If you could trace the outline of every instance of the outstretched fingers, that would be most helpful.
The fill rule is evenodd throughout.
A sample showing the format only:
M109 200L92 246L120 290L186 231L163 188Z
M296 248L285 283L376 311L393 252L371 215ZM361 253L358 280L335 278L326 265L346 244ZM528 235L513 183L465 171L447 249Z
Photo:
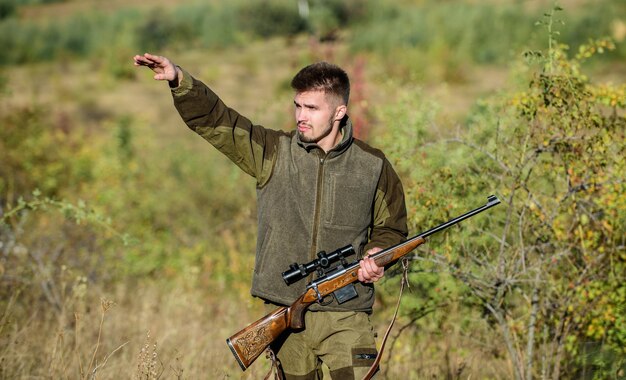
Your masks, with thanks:
M137 66L144 66L149 68L155 73L154 78L156 80L166 80L171 81L175 79L177 74L176 69L173 63L168 59L166 57L155 55L149 53L145 53L142 55L136 55L133 57L134 65Z
M143 55L136 55L133 57L134 63L137 66L150 66L155 65L156 61L150 57L152 57L150 54L146 53Z

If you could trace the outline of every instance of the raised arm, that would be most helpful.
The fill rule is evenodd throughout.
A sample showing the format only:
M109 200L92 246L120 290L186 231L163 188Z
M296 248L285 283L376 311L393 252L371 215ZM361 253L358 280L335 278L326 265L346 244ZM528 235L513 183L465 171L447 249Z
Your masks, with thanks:
M175 106L182 118L189 128L209 142L230 159L245 172L256 178L258 186L262 186L269 180L276 155L276 146L279 136L286 134L281 131L276 131L256 125L233 109L226 106L218 96L207 86L174 63L166 57L146 53L133 56L134 66L144 66L150 68L155 74L153 79L169 82Z

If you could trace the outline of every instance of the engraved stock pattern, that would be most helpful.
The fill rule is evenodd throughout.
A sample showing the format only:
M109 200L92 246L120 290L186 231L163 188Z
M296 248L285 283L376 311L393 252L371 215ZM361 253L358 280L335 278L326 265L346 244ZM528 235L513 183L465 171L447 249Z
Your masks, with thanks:
M241 348L241 353L245 358L245 360L250 360L255 358L265 347L271 343L273 339L271 334L269 333L268 326L264 325L257 330L252 330L246 333L237 340L236 345Z

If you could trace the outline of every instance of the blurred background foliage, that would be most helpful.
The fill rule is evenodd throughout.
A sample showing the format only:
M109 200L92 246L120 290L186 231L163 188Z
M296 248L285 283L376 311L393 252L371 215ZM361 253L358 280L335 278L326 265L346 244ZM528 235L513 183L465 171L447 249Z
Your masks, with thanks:
M325 0L309 1L275 0L271 1L185 2L147 8L131 5L72 12L70 5L63 14L50 20L32 4L57 3L61 1L37 1L5 0L1 14L1 44L6 47L0 53L0 64L17 64L53 60L66 56L73 57L97 56L119 44L130 51L197 48L212 49L248 43L252 39L260 39L275 36L293 36L307 31L324 39L332 39L339 30L350 30L349 45L356 51L373 51L382 56L394 57L407 49L415 49L423 53L438 50L437 60L444 59L484 64L505 62L537 42L538 29L534 25L543 10L537 2L478 3L455 1L380 2L367 0ZM575 14L568 17L566 24L561 27L562 43L575 46L593 36L605 36L617 34L623 44L625 10L621 3L607 0L577 4ZM622 48L613 53L616 60L625 56Z
M302 66L316 60L333 60L346 68L352 79L351 113L360 137L383 149L403 179L412 235L484 203L487 194L498 194L504 205L436 237L410 257L410 289L403 301L400 320L384 360L383 378L551 378L614 379L626 377L625 198L624 169L626 3L615 1L447 1L296 0L216 1L88 1L2 0L0 8L0 254L0 378L50 377L55 378L192 378L261 377L269 367L262 359L242 376L223 340L265 312L263 305L249 296L256 235L255 182L185 128L172 106L166 86L151 81L150 74L132 67L131 56L146 51L167 55L218 91L225 101L256 122L275 128L291 129L290 77ZM373 318L380 332L391 315L400 280L399 268L392 269L380 285Z

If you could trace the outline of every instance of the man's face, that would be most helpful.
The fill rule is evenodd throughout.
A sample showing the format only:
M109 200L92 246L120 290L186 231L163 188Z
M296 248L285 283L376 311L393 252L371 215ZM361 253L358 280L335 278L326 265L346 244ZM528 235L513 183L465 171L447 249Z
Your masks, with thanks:
M337 143L338 135L333 129L334 123L343 117L345 110L345 106L338 105L337 102L333 102L331 96L327 96L324 91L304 91L296 94L294 100L297 129L301 141L311 143L316 143L323 147L332 147Z

